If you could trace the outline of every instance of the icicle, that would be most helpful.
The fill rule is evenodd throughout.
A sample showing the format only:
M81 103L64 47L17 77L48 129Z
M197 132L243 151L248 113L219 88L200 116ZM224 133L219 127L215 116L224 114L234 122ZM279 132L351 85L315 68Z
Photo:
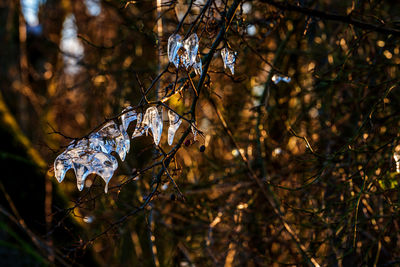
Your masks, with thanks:
M72 162L70 157L65 151L59 155L55 160L54 162L54 166L55 176L59 183L61 183L63 180L67 171L72 168L73 168Z
M199 44L198 41L198 37L196 33L192 33L188 38L183 41L183 46L185 49L185 55L182 60L182 62L186 69L188 69L193 65L196 63L196 58L198 51Z
M197 141L197 139L198 131L194 128L196 127L191 126L192 133L195 141Z
M149 107L146 111L142 124L143 125L147 125L148 127L146 130L146 135L149 128L150 129L151 129L153 136L154 142L157 146L160 143L162 132L163 125L162 118L159 114L159 113L156 107Z
M130 148L130 139L128 133L124 130L123 125L120 125L120 130L123 135L124 139L124 146L126 150L126 155L129 152Z
M100 176L105 182L105 193L109 192L108 191L108 185L114 173L118 166L118 163L116 159L111 155L110 155L103 153L99 152L94 154L93 155L91 163L93 169L92 172Z
M196 74L197 75L201 76L202 72L202 62L200 57L198 55L196 58L196 61L194 65L193 66L194 70Z
M236 59L237 53L237 52L229 50L230 49L224 48L221 50L221 54L224 64L224 68L229 68L233 76L234 74L234 67Z
M137 116L137 123L133 134L132 135L132 139L140 136L143 135L144 131L142 127L142 118L143 116L140 112Z
M65 151L57 157L54 163L55 175L58 181L62 182L67 171L72 168L75 172L78 190L82 191L84 187L85 181L89 174L94 173L100 176L105 180L107 185L118 165L117 160L111 155L102 151L107 146L103 141L92 139L85 139L81 140L77 143L71 143L66 151ZM98 143L91 143L91 141L95 141ZM94 149L89 146L93 144Z
M277 84L282 81L288 83L291 81L291 78L286 76L282 76L280 75L274 74L272 78L272 81L276 84Z
M73 148L68 149L57 158L55 163L55 165L57 161L57 166L60 166L60 160L67 159L66 164L64 170L67 168L73 168L75 172L77 183L78 190L82 191L84 187L85 181L88 175L94 173L100 176L106 183L106 187L113 174L118 166L118 162L112 155L81 146L78 146ZM56 179L61 180L65 177L61 177ZM57 168L58 171L61 168Z
M197 34L193 32L187 39L183 40L179 34L174 34L169 37L168 41L168 45L167 49L169 61L174 64L177 69L181 63L188 71L190 67L194 67L197 74L201 68L201 61L196 61L197 53L198 55L199 42Z
M108 188L108 184L118 166L118 161L110 154L115 151L123 161L130 149L130 140L126 131L131 121L137 120L137 125L133 137L142 135L147 126L143 130L143 125L147 124L151 126L159 143L161 137L162 127L162 122L156 108L157 117L147 115L147 123L142 122L142 114L137 114L134 110L124 113L121 117L122 124L118 125L113 121L108 122L99 130L89 135L89 137L78 141L74 141L69 144L66 150L57 157L54 162L54 170L56 179L60 182L62 182L67 171L72 168L75 172L77 182L77 186L80 191L84 188L85 181L88 175L92 173L99 175L106 182L105 191L107 194Z
M400 173L400 153L396 152L394 152L393 157L395 161L396 167L396 172L399 173Z
M126 140L124 136L114 121L110 121L105 125L96 133L89 136L89 143L95 150L99 150L103 152L108 154L114 151L119 155L122 161L125 160L126 154L128 150L129 152L130 147L130 143L126 142Z
M84 187L84 183L87 177L92 171L91 166L87 163L82 164L74 162L73 164L77 181L77 187L79 191L82 191Z
M122 111L127 113L125 113L121 115L121 119L123 127L123 128L126 132L131 122L136 120L137 119L137 115L135 111L133 110L126 112L128 110L132 109L132 107L128 106L127 108Z
M143 119L142 124L142 128L146 135L147 137L149 128L150 122L150 110L153 110L149 108L148 108L145 113Z
M179 49L183 46L182 41L182 37L178 34L174 34L170 36L168 40L168 45L167 50L169 61L174 64L176 68L178 68L180 63L180 58L178 54Z
M172 145L175 134L179 127L182 122L181 118L174 112L170 110L168 110L169 124L170 124L168 130L168 143L170 146Z

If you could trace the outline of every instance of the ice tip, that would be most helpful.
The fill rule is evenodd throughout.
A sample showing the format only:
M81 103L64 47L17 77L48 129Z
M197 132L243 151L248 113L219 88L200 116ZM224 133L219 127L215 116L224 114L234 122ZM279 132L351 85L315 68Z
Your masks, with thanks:
M56 174L55 176L56 180L60 183L63 181L64 177L58 177Z
M81 191L82 191L84 187L84 183L83 182L81 183L78 182L77 185L78 190Z

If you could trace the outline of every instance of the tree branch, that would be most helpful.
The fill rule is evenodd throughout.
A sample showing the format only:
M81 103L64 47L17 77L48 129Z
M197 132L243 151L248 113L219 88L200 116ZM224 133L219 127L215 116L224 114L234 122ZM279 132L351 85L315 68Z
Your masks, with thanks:
M383 25L377 25L352 18L351 15L341 15L333 13L325 12L314 9L289 4L285 2L277 2L273 0L261 0L261 2L271 5L279 9L287 11L292 11L296 12L315 17L318 17L325 20L330 20L349 24L365 30L369 30L389 35L390 34L396 36L400 36L400 30L382 26Z

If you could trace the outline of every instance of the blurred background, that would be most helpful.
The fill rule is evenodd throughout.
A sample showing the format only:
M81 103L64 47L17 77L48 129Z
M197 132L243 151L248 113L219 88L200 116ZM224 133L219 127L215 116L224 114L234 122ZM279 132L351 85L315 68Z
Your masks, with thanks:
M114 0L3 0L0 5L0 265L5 266L79 265L88 266L282 266L307 265L340 266L394 266L400 264L399 214L400 194L394 154L399 151L400 87L400 2L393 0L377 1L345 0L238 1L228 0L151 0L136 1ZM230 26L212 59L204 87L196 106L196 125L204 134L196 138L190 133L167 169L184 195L183 200L165 174L151 202L138 212L134 212L151 192L159 166L152 167L160 150L170 151L167 141L167 115L159 149L155 147L149 135L131 140L131 150L111 179L109 194L104 194L104 182L94 175L89 177L82 192L78 191L73 171L69 171L63 183L57 184L52 166L55 159L73 139L82 137L109 118L118 114L127 106L140 104L143 88L149 88L159 73L164 72L146 97L151 101L169 92L177 79L187 79L187 73L168 64L167 43L187 11L191 8L178 32L183 36L190 31L198 34L200 56L206 58L221 29L229 8L240 1ZM168 106L184 115L189 111L196 96L188 85L167 101ZM234 76L225 68L219 52L224 47L237 52ZM183 122L175 137L175 144L189 124ZM291 80L276 82L284 76ZM192 79L197 85L199 76ZM136 126L132 123L129 135Z

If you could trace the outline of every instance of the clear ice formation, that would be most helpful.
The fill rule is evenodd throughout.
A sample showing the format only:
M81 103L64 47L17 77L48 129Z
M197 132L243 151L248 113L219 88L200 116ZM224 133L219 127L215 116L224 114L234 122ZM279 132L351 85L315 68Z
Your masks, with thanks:
M140 136L144 134L145 129L142 128L142 118L143 116L140 112L137 117L137 122L136 127L133 134L132 135L132 139Z
M147 126L146 130L146 136L148 133L149 128L152 131L154 142L157 146L160 142L162 133L163 125L162 117L160 115L156 107L149 107L146 111L145 115L144 116L142 124Z
M67 171L73 167L72 164L72 160L70 156L69 156L66 152L66 151L61 154L55 159L54 166L55 176L59 183L61 183L63 180Z
M94 133L89 136L89 145L91 148L110 154L113 150L118 154L122 161L124 161L127 153L129 152L130 146L130 141L128 136L125 130L123 130L123 127L119 127L114 121L110 121L101 128L98 132Z
M161 115L156 107L149 107L144 114L135 112L130 106L124 110L120 117L121 123L119 126L114 119L106 123L97 131L92 133L86 138L76 141L71 142L65 151L59 155L54 162L54 170L56 179L61 183L63 181L68 170L73 169L77 179L77 187L81 192L84 187L86 178L90 174L96 174L101 177L106 182L105 191L107 194L109 182L118 166L117 159L110 153L115 152L123 162L130 149L130 139L126 131L132 121L137 120L135 129L132 138L140 136L145 133L148 134L149 129L152 131L154 142L157 146L160 142L162 133L163 125L162 112ZM179 115L169 110L168 113L169 120L168 139L168 144L172 146L174 136L182 121ZM193 133L196 139L197 131L192 126Z
M198 42L198 38L197 34L193 33L195 34L191 34L187 39L183 41L183 46L185 49L186 58L185 56L184 58L183 62L182 62L186 68L187 69L194 64L195 64L198 51L199 44Z
M237 53L237 52L230 50L226 48L223 48L221 51L221 55L224 65L224 69L229 68L231 73L234 75L234 67L236 59Z
M136 128L132 136L132 138L134 138L143 135L145 132L147 136L149 128L152 131L154 142L157 146L160 142L162 133L163 125L162 117L159 113L156 107L149 107L146 111L144 117L143 115L143 120L141 114L138 115Z
M196 33L192 33L188 38L184 40L179 34L174 34L169 37L167 50L169 61L174 64L177 69L182 64L188 71L192 66L194 69L196 74L201 73L201 60L198 56L199 41Z
M195 64L193 66L196 76L197 75L201 76L202 72L202 62L200 57L198 55L196 58Z
M55 176L58 182L62 182L68 169L74 169L77 180L77 186L80 191L84 188L85 181L88 175L93 173L99 175L106 182L105 191L107 194L108 188L108 184L118 166L118 162L111 152L116 152L123 162L130 148L130 140L126 130L131 122L137 119L136 111L130 111L121 115L122 125L118 125L113 121L108 122L99 130L89 135L89 137L78 141L71 142L67 149L56 158L54 165Z
M168 56L169 61L174 64L176 68L178 68L180 63L180 57L178 53L181 47L183 46L182 41L182 37L178 34L174 34L169 37L168 42L167 50Z
M121 115L121 119L124 130L127 131L128 128L130 123L133 121L137 120L137 116L136 111L132 110L132 106L131 108L130 106L123 110L123 114ZM129 111L127 113L127 110L131 110Z
M75 146L70 147L57 157L54 163L55 175L59 183L62 182L67 171L72 168L75 172L77 180L77 186L80 191L82 191L87 177L90 174L94 173L100 176L106 183L105 190L106 194L108 190L108 184L115 170L117 169L118 165L117 161L114 156L103 152L94 150L90 148L85 144L82 143Z
M182 122L182 121L178 114L170 110L168 110L169 123L168 134L168 143L170 146L172 145L175 134L179 127Z
M198 139L197 137L198 133L198 132L195 128L195 126L194 128L192 124L191 128L194 139L196 142Z
M396 172L399 173L400 173L400 153L398 152L394 152L393 157L395 161L396 167Z
M286 76L282 76L280 75L274 74L272 78L272 81L276 84L277 84L282 81L288 83L291 81L291 78Z

